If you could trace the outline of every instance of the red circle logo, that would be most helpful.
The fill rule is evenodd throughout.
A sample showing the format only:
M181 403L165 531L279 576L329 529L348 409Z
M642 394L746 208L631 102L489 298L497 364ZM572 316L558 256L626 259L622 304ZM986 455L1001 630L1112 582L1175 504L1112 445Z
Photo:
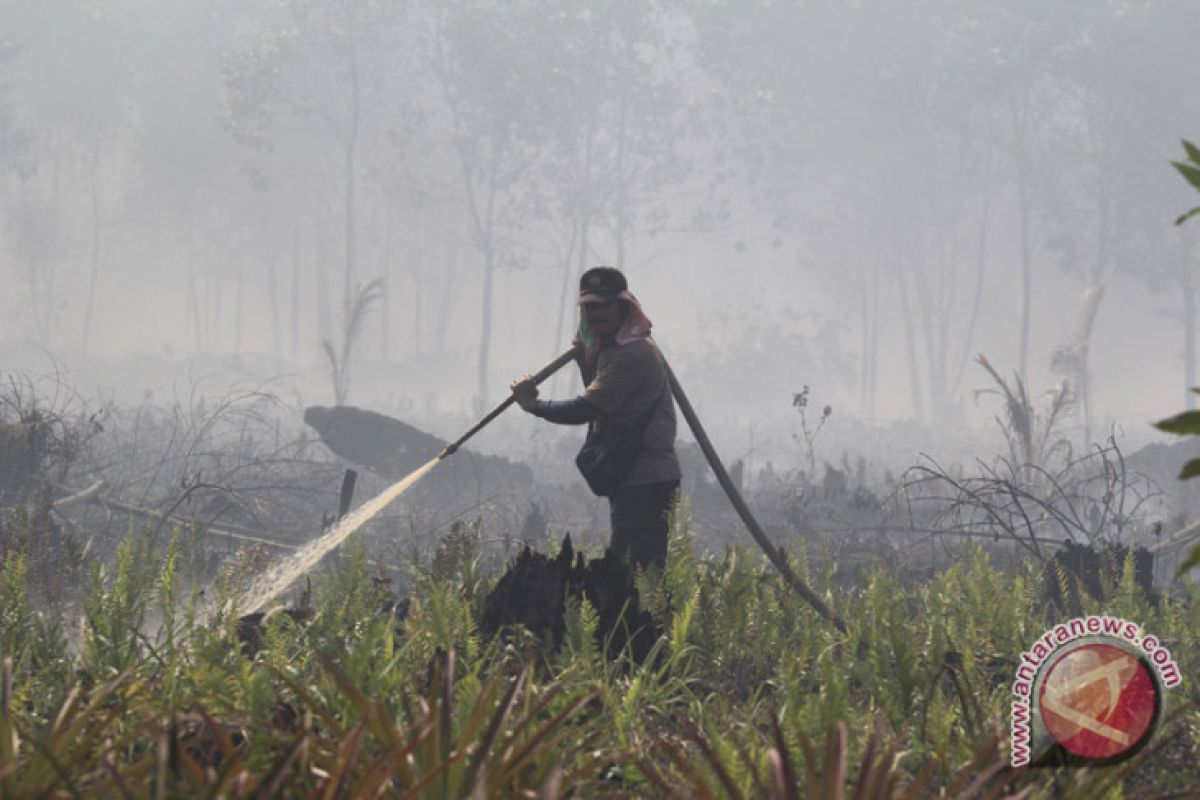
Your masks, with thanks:
M1131 752L1149 736L1159 707L1158 686L1147 665L1133 653L1121 647L1099 643L1083 643L1065 652L1049 666L1038 696L1041 717L1048 733L1066 750L1080 757L1098 760L1115 758Z

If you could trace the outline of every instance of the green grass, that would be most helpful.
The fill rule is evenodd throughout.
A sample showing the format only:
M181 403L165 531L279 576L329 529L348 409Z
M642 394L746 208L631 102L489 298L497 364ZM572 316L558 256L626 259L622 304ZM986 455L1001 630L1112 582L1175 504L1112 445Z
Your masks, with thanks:
M10 551L0 570L0 638L4 659L0 722L0 796L254 796L389 797L528 796L660 796L666 788L685 796L828 797L857 788L868 796L975 796L974 781L1005 773L1006 719L1015 660L1057 618L1041 598L1040 571L999 571L980 549L964 549L961 560L919 586L903 586L880 564L852 592L835 588L829 563L804 578L850 625L841 635L784 586L756 553L741 546L697 559L685 518L673 524L670 567L664 575L641 576L638 587L665 634L642 665L611 658L595 643L596 615L588 603L568 603L566 636L557 652L519 630L493 643L481 640L477 625L481 600L494 577L480 574L477 554L455 538L414 582L411 611L402 624L377 612L381 599L360 546L351 542L336 568L312 579L311 616L302 623L278 613L267 619L263 649L251 660L237 647L232 615L196 624L197 591L183 537L158 553L143 536L130 535L110 569L95 569L78 604L56 615L36 608L23 555ZM1129 769L1164 791L1200 783L1195 733L1200 727L1193 677L1200 666L1200 606L1195 597L1153 604L1136 588L1131 563L1092 610L1129 617L1168 643L1186 681L1167 696L1187 751L1182 759L1158 761L1155 751L1126 766L1072 774L1018 773L1007 778L1038 796L1101 792L1119 798ZM206 591L220 599L237 592L237 570Z

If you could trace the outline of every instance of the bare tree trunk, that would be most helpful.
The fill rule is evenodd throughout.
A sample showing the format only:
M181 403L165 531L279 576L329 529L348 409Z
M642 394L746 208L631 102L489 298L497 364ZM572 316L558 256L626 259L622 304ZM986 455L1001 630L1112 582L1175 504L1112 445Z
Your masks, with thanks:
M1079 373L1081 406L1083 421L1083 440L1085 448L1089 448L1092 441L1092 413L1089 356L1089 344L1086 339L1080 346L1080 375Z
M872 416L869 405L869 379L871 352L871 327L872 321L870 315L870 276L865 268L859 285L860 291L860 347L861 351L860 374L860 412L863 416L868 418Z
M89 168L89 189L92 217L92 231L90 255L90 279L85 308L81 347L81 354L86 356L88 347L97 285L100 268L101 238L101 203L99 183L100 142L97 140L92 150Z
M235 358L240 359L243 344L244 302L244 273L242 269L235 270L236 278L234 333L233 349L235 354Z
M863 350L861 379L862 383L861 397L863 414L869 418L874 417L876 401L876 388L878 364L878 341L880 322L880 288L881 276L884 272L883 263L884 254L882 245L876 238L875 246L870 249L869 256L862 283L862 314L863 318L862 345Z
M343 287L343 311L342 318L344 323L350 319L354 296L356 264L355 218L354 195L354 170L353 165L354 149L352 145L347 150L346 156L348 163L345 179L344 218L344 264Z
M950 412L954 399L949 385L950 359L952 329L957 321L956 314L959 305L957 291L957 270L959 261L953 241L943 243L939 273L939 297L937 305L936 334L936 345L937 365L935 414L944 414Z
M1014 165L1017 188L1018 240L1021 277L1020 281L1021 307L1019 344L1018 373L1022 381L1028 386L1028 367L1032 312L1032 264L1035 238L1032 228L1032 198L1029 184L1031 167L1027 151L1029 133L1027 129L1030 99L1027 92L1014 100L1011 110L1014 142Z
M348 63L351 88L349 130L345 147L344 204L344 233L345 237L343 303L343 322L348 325L354 300L356 273L356 161L358 137L360 124L360 90L358 66L353 27L355 21L347 16Z
M1079 373L1078 377L1079 385L1078 391L1079 397L1080 414L1083 426L1083 443L1085 448L1089 448L1092 442L1093 407L1092 398L1092 386L1090 370L1090 342L1091 330L1090 325L1087 330L1083 332L1083 339L1078 343L1079 351Z
M197 255L195 209L194 204L188 207L186 249L187 260L186 267L188 288L189 310L191 318L193 333L193 349L195 353L201 352L204 344L203 336L204 330L203 307L200 289L196 276L195 267Z
M300 305L302 274L302 252L301 229L298 224L292 231L292 269L290 299L291 310L290 317L290 354L293 361L297 358L299 351Z
M987 248L991 211L990 192L984 190L983 195L983 205L979 222L978 237L975 257L976 275L971 307L966 335L964 336L962 353L959 360L959 366L950 391L956 391L961 384L969 358L973 351L973 338L977 326L983 292L986 268Z
M495 207L498 191L498 173L503 145L493 143L487 184L488 194L482 213L476 202L476 196L464 160L464 173L467 178L468 195L475 229L475 238L483 256L484 275L482 296L481 325L477 380L476 412L482 415L488 407L488 373L490 366L490 356L495 260Z
M380 352L383 363L388 363L390 350L389 346L392 284L392 216L390 206L385 201L384 220L384 235L382 265L382 290L380 294L381 312L381 325Z
M578 253L578 266L575 278L577 282L589 267L588 257L591 227L590 211L589 216L585 220L581 237L581 241ZM582 377L578 369L572 369L565 371L568 372L566 394L573 395L580 393L584 387L582 385Z
M881 272L878 253L872 260L870 292L870 331L868 369L867 375L868 395L868 416L873 417L876 411L880 316L880 276Z
M198 353L202 351L202 322L198 288L195 273L191 270L190 263L187 274L188 296L188 309L193 335L193 352Z
M44 345L49 345L54 313L57 264L55 241L45 242L33 242L26 256L27 284L30 292L29 309L32 315L38 340ZM55 141L52 146L53 160L49 213L61 214L61 158L60 149ZM58 231L56 225L49 235L57 237ZM31 202L31 198L27 197L25 202ZM31 185L30 190L37 191Z
M228 347L229 343L221 335L222 331L229 331L229 326L222 321L224 293L222 279L216 270L228 263L224 253L216 253L216 245L204 248L205 263L211 265L204 270L206 299L208 303L208 320L205 324L209 348L218 350Z
M895 271L900 300L907 352L907 358L912 404L912 413L914 418L919 419L923 417L924 403L918 364L918 357L912 315L912 311L905 274L905 268L902 263Z
M332 319L327 272L328 254L326 232L320 221L316 220L316 255L314 263L314 282L317 307L319 340L323 341L332 339Z
M459 242L457 236L452 236L449 242L449 249L446 268L443 272L444 276L439 306L439 312L435 320L435 326L432 348L434 353L441 354L445 352L447 331L456 290L458 271L458 250Z
M1091 297L1093 290L1100 291L1108 268L1113 232L1112 220L1114 196L1108 170L1101 170L1101 184L1097 191L1100 206L1097 221L1097 250L1090 288L1086 290L1085 297ZM1084 312L1088 318L1080 346L1080 405L1083 419L1084 447L1091 446L1094 413L1090 367L1090 339L1099 302L1099 295L1096 299L1097 306Z
M1028 359L1032 309L1032 281L1031 258L1024 246L1025 233L1022 229L1021 288L1021 310L1019 356L1019 373L1024 383L1028 386Z
M273 351L277 364L283 359L281 336L281 305L279 295L279 286L276 259L273 253L267 252L266 259L268 272L267 276L271 321L271 333Z
M205 322L205 329L209 334L206 338L209 344L209 348L221 349L225 343L217 340L216 332L222 331L221 318L221 280L210 271L205 271L204 280L205 299L208 303L208 318Z
M925 254L922 247L921 260L912 266L912 270L916 296L916 305L919 310L921 336L924 348L928 372L928 397L930 418L939 419L946 405L944 370L944 347L939 335L939 327L942 321L950 312L950 307L938 307L927 280Z
M575 267L575 250L578 238L582 238L586 243L587 229L587 221L580 220L573 226L572 237L564 263L563 274L553 347L560 351L563 347L565 321L567 309L570 303L570 290ZM556 373L551 382L552 389L556 390L559 383L559 373Z
M578 237L577 266L575 274L575 286L589 266L590 244L590 237L594 213L592 190L591 170L593 165L594 141L594 130L590 125L584 143L584 178L582 189L584 205L578 211ZM560 331L569 308L573 315L577 314L570 300L571 285L567 283L564 287L562 302L560 306ZM566 393L576 394L582 379L577 369L566 370ZM568 258L568 265L564 274L564 282L569 281L571 276ZM556 374L554 386L557 390L559 378ZM559 341L561 346L561 335Z
M212 351L216 345L211 335L212 327L212 277L205 268L207 261L202 257L200 264L199 282L200 286L201 334L205 351Z
M616 169L617 183L616 192L615 223L616 267L623 272L626 268L626 248L628 232L628 179L625 172L627 109L628 104L624 88L620 96L619 118L617 136Z
M425 317L422 313L426 291L425 286L426 272L424 268L426 240L424 234L424 226L419 209L414 217L412 266L413 286L412 325L412 356L417 359L425 353L425 340L424 333Z
M484 275L482 296L481 325L477 379L476 412L482 414L488 408L488 373L490 365L490 358L494 265L493 245L489 237L484 247Z

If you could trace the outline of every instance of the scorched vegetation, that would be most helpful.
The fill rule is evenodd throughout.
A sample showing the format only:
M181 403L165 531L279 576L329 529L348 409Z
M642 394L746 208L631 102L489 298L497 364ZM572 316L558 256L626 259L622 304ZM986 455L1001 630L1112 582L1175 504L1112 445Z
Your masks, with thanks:
M641 797L983 797L1025 792L1028 797L1156 796L1196 786L1200 727L1193 676L1200 667L1200 607L1194 594L1152 596L1138 583L1135 553L1127 548L1066 604L1052 600L1079 577L1035 559L994 558L990 536L944 547L947 565L917 576L880 560L845 581L835 557L796 538L788 553L802 579L848 624L844 635L818 615L747 545L705 552L691 530L686 501L673 520L668 569L636 576L637 595L655 638L636 659L586 598L568 597L558 638L511 626L485 639L482 610L501 574L478 525L457 525L428 553L408 557L405 596L397 597L357 538L265 614L245 618L242 591L267 563L288 553L246 540L215 562L205 522L181 523L180 511L195 502L230 534L283 517L267 506L282 489L266 475L330 479L334 465L306 462L303 447L250 440L262 396L232 403L242 436L214 443L221 414L196 408L139 420L140 435L112 411L83 428L69 406L42 410L45 443L70 431L91 430L88 448L75 433L38 490L7 501L0 524L0 796ZM1158 634L1179 665L1185 683L1170 692L1162 730L1137 758L1102 770L1014 771L1007 766L1007 715L1018 656L1048 628L1075 611L1123 616ZM139 501L62 497L51 491L71 459L143 441L151 427L172 445L150 472L112 471L129 485L176 477ZM105 501L118 534L110 548L70 527L70 510ZM990 497L979 492L975 504L933 514L923 524L957 526ZM1034 496L1055 508L1052 493Z

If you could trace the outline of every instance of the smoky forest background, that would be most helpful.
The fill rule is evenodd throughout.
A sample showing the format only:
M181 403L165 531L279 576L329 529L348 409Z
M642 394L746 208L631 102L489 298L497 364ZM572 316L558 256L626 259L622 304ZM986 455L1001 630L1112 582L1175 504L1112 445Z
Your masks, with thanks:
M851 762L849 785L891 775L966 797L986 778L1015 791L1025 778L1003 769L1005 694L1017 654L1058 618L1113 608L1161 631L1186 675L1200 669L1192 549L1200 535L1200 493L1179 475L1200 447L1153 422L1196 407L1198 222L1181 220L1200 188L1200 125L1196 46L1200 7L1188 0L503 0L0 0L0 658L6 658L0 720L0 793L143 785L156 791L392 791L400 796L573 791L583 796L683 794L822 796ZM829 627L760 556L680 416L682 487L666 574L637 574L622 597L659 638L612 640L614 618L590 588L600 572L553 573L605 551L608 501L591 495L572 464L584 433L508 411L277 596L288 611L249 619L254 582L332 529L342 514L415 470L507 396L509 382L560 354L575 333L577 279L594 264L620 267L654 325L654 336L765 532L847 627ZM1170 746L1098 775L1046 771L1032 792L1169 792L1192 782L1200 740L1195 689L1184 690ZM525 568L527 599L554 617L501 626L496 604L524 602L503 581ZM542 384L543 397L570 398L582 388L571 366ZM129 711L120 721L86 705L114 695Z

